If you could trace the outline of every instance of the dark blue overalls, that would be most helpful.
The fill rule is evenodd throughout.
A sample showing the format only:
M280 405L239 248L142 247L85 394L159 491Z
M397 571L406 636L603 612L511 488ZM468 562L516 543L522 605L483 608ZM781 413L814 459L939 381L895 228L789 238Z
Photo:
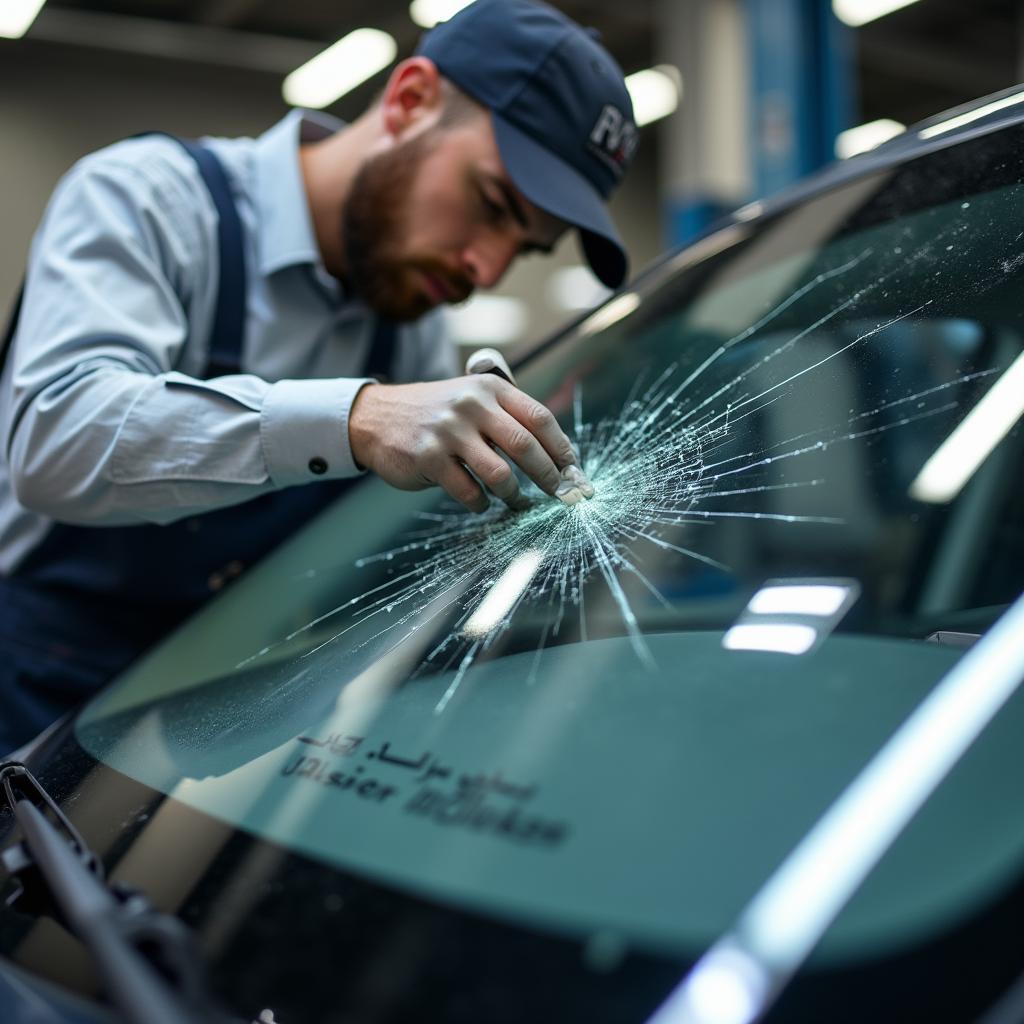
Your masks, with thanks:
M56 524L12 576L0 579L0 756L16 747L83 700L183 620L233 576L256 561L332 501L352 482L335 480L265 494L249 502L169 524L95 528ZM218 211L219 288L205 378L240 372L247 294L241 225L222 165L210 150L194 142L177 139L195 161ZM359 376L386 376L395 346L395 326L379 320L367 362ZM19 294L0 352L0 365L14 333L22 300Z

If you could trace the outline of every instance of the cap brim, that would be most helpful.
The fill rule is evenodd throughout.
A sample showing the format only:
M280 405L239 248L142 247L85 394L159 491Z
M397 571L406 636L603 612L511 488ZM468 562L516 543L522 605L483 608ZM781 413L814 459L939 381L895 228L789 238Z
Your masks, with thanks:
M591 268L602 283L613 289L623 284L628 272L628 261L625 250L601 196L584 176L492 110L491 116L498 147L505 167L512 181L528 200L541 209L576 227L580 232L584 253Z

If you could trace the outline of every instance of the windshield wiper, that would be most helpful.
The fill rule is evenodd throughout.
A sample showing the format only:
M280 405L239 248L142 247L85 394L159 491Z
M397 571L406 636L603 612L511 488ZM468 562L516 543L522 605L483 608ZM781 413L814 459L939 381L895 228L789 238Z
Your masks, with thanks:
M105 881L102 866L83 838L26 767L18 762L0 762L0 806L8 806L21 830L21 840L3 851L0 859L20 886L8 903L25 912L52 914L87 947L98 966L107 996L130 1024L225 1024L230 1019L214 1007L204 988L200 959L188 928L177 918L154 909L142 894Z

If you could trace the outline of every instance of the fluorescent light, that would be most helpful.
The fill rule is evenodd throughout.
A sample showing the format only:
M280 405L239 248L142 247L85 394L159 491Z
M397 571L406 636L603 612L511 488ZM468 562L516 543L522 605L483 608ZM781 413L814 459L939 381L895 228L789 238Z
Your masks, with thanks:
M543 561L543 552L531 549L516 557L493 585L464 626L464 633L475 638L484 637L501 622L521 597Z
M966 125L998 111L1019 104L1024 98L1024 93L1016 93L1011 96L989 103L961 115L956 116L922 130L918 133L920 139L929 139Z
M904 131L907 126L893 119L883 118L860 125L841 132L835 139L835 155L841 159L847 159L853 156L873 149Z
M470 4L473 0L413 0L409 8L409 14L414 23L426 29L432 28L440 22L446 21Z
M520 338L528 323L527 308L522 300L510 297L490 295L477 295L461 306L446 310L446 315L452 336L456 342L475 345L499 345L508 344Z
M795 624L741 624L730 627L723 640L723 647L733 650L760 650L797 655L805 653L814 645L817 639L817 632L812 626Z
M555 269L548 280L548 292L552 303L562 309L571 311L591 308L611 295L611 291L599 281L587 267L577 265Z
M322 109L388 66L397 55L397 44L389 34L376 29L362 28L350 33L287 76L282 89L285 100L292 106Z
M641 300L638 294L631 292L621 294L596 311L580 325L579 330L581 334L593 334L608 328L633 312L639 307Z
M985 459L1011 429L1024 412L1024 353L1010 366L926 462L910 487L909 496L920 501L938 504L952 501Z
M833 11L840 20L851 26L857 27L918 1L916 0L833 0Z
M9 38L20 38L25 34L35 19L43 5L44 0L4 0L0 5L0 37Z
M829 637L860 595L860 583L852 578L828 578L824 579L775 579L766 581L750 600L738 619L723 636L723 647L735 650L764 650L797 655L806 653Z
M699 961L687 980L685 988L677 989L668 1002L649 1020L647 1024L749 1024L756 1016L764 1000L769 979L767 973L759 963L739 948L719 946Z
M633 105L635 122L639 127L669 115L677 109L682 95L683 83L678 69L671 65L660 65L637 72L626 77L625 82Z
M822 616L832 616L841 609L850 592L850 587L834 585L784 585L782 586L767 586L758 591L748 603L748 610L757 614L780 614Z

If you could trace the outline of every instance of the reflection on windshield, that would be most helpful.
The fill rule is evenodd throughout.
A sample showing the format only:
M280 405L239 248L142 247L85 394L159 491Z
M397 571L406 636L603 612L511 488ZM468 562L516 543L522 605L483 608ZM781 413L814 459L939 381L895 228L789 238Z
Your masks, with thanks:
M1023 594L977 647L944 678L815 825L751 901L732 930L716 942L647 1024L750 1024L761 1017L817 945L831 923L915 815L1021 685L1021 668L1024 663L1024 598ZM737 1009L726 1016L721 1012L722 993L731 993Z
M306 657L345 640L356 627L374 626L356 645L398 645L439 620L451 623L421 661L417 671L454 671L452 679L433 711L443 713L478 657L490 649L522 608L542 609L537 654L559 633L569 616L577 619L581 638L587 638L585 593L593 578L601 582L640 663L651 669L655 664L627 590L627 582L667 609L673 605L643 567L644 559L663 550L728 574L732 566L702 550L702 529L728 519L775 521L796 529L806 524L841 526L847 522L840 507L833 516L774 511L763 499L773 491L808 491L828 484L828 476L803 471L807 457L853 441L869 444L881 434L957 410L956 389L994 371L952 374L944 381L849 413L814 428L759 446L750 422L778 401L801 402L804 388L827 387L826 371L908 319L924 315L934 300L912 301L895 315L867 326L850 315L901 270L932 253L934 241L865 285L856 270L879 260L871 247L813 277L740 332L719 344L692 369L675 362L639 374L616 415L589 420L584 387L577 381L573 394L572 434L597 495L590 501L567 507L534 491L533 507L523 512L508 511L497 499L483 516L459 512L419 512L422 530L399 546L357 560L357 568L391 562L397 570L383 582L325 612L284 638L287 643L336 618L341 624L302 655ZM826 347L812 341L839 319L847 331ZM773 468L791 461L797 478L765 483ZM737 361L731 358L751 340L762 342ZM271 652L272 644L243 665ZM824 290L838 298L822 302Z

